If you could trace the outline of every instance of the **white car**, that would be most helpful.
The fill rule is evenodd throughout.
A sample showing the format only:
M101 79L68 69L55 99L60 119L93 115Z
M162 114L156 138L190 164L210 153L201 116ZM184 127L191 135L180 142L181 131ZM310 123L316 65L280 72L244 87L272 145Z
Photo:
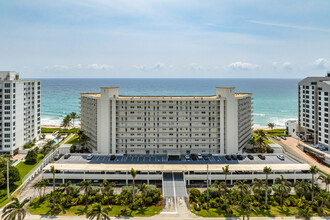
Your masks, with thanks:
M186 154L188 155L185 155L185 159L188 160L190 160L190 155Z
M198 160L203 160L203 158L201 154L199 153L197 156Z
M87 160L90 160L94 157L92 156L94 155L90 154L88 155L87 156Z
M281 160L284 160L285 159L284 155L280 154L281 155L277 155L277 158Z

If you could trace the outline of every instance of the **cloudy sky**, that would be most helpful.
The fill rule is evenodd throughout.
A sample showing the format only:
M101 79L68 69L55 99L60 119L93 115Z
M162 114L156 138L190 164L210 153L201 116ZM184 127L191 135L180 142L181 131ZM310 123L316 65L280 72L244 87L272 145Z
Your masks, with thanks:
M275 1L241 0L219 1L169 0L163 1L125 0L121 1L111 0L2 0L0 4L0 69L17 71L25 78L65 78L91 78L95 77L110 78L137 78L141 77L180 78L248 78L252 77L273 78L300 78L316 75L325 75L330 69L330 1L305 0Z

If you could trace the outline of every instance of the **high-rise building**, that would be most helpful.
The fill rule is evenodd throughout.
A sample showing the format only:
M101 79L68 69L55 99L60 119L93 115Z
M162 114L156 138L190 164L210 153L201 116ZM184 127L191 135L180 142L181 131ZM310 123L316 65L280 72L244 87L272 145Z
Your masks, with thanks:
M90 138L89 145L93 152L103 154L154 154L181 155L193 153L214 154L233 154L241 152L251 138L252 132L252 94L235 94L235 89L231 87L216 87L216 95L204 96L120 96L118 87L101 87L101 93L81 93L81 128Z
M299 82L298 87L299 106L298 115L298 135L302 140L313 142L314 144L318 144L329 145L329 105L330 83L330 72L324 77L308 77Z
M21 147L26 143L37 140L40 133L40 122L41 88L41 84L40 80L25 80L19 79L19 73L8 71L0 71L0 153L9 153L13 154L17 153L20 147Z

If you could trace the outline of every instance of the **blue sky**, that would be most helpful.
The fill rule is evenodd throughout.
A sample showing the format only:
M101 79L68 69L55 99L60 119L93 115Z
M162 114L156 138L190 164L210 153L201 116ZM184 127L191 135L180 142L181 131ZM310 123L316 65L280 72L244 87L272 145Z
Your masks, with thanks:
M0 70L11 70L19 72L23 78L54 78L58 77L105 78L138 78L143 77L178 78L247 78L251 77L274 78L300 78L317 75L325 75L330 69L330 1L301 0L283 1L234 0L228 1L160 0L156 1L76 0L0 0Z

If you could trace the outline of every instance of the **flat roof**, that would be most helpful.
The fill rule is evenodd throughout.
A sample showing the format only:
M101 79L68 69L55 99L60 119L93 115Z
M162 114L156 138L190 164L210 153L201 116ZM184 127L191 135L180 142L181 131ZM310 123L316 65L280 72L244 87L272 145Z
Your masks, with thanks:
M214 171L221 171L225 165L229 165L231 171L249 171L247 170L261 171L265 166L269 166L274 170L308 170L310 166L307 164L303 164L286 155L284 160L279 159L276 154L266 155L264 160L260 159L257 155L254 155L254 159L250 160L246 155L243 156L243 160L228 160L223 156L209 156L205 159L193 161L194 160L186 160L184 156L181 156L179 160L172 160L168 161L167 156L161 155L124 155L116 156L115 160L110 160L110 155L94 155L91 160L87 160L87 155L72 155L67 159L62 158L54 164L51 164L45 167L46 170L50 169L50 166L54 165L56 169L61 170L109 170L118 171L123 170L127 171L133 168L142 171L183 171L187 170L206 171L206 165L209 164L209 170Z
M138 171L198 171L207 171L207 164L152 164L62 164L56 163L54 164L49 164L42 170L50 170L53 165L57 170L92 171L128 171L133 168ZM308 170L310 166L307 164L268 164L267 166L274 170L280 171L293 170ZM266 165L262 164L229 164L229 171L262 171ZM220 164L208 164L209 171L213 171L220 172L226 164L218 165Z
M217 97L216 95L204 96L164 96L136 96L124 95L120 95L119 94L118 99L156 99L154 98L160 99L158 98L167 99L205 99L209 98L212 99L216 99ZM81 96L87 96L95 98L100 98L102 94L98 93L80 93ZM235 93L235 97L238 98L254 95L251 93Z

